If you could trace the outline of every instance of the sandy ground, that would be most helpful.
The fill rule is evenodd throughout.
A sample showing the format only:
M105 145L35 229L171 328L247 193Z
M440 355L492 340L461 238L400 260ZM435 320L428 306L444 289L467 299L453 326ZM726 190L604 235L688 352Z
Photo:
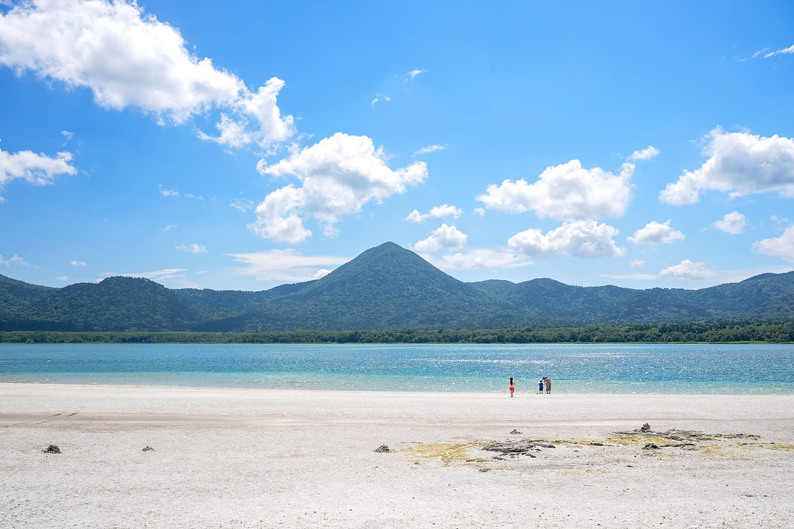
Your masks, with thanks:
M0 384L0 527L194 527L342 527L346 528L423 527L599 527L622 528L794 527L794 396L585 395L479 394L302 391L17 384ZM50 443L59 446L60 455L42 452ZM647 422L652 432L634 432ZM387 454L374 450L388 444Z

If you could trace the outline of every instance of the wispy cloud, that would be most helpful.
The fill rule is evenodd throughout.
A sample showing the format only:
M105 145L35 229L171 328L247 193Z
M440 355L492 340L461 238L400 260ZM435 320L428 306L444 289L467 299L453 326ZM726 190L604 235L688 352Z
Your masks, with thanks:
M86 267L87 265L87 263L83 261L79 260L72 260L70 263L71 266L77 266Z
M20 256L16 254L11 257L5 260L0 253L0 265L5 266L17 265L18 266L30 267L31 265L27 262Z
M767 52L763 54L763 58L768 58L772 57L776 55L785 54L794 54L794 45L773 51L767 51L769 48L765 48L754 54L753 57L754 58L762 52L766 50Z
M204 200L204 197L201 195L197 195L190 193L181 193L176 189L167 189L160 185L159 186L159 191L161 195L167 198L183 198L200 200Z
M413 69L415 70L411 70L408 74L411 80L415 79L418 76L422 74L427 73L430 71L426 69Z
M436 144L434 145L429 145L421 148L415 151L412 156L416 156L444 150L451 146L447 144L442 145L440 144Z
M175 245L176 249L190 253L197 254L207 253L207 250L205 246L201 244L197 244L193 243L193 244L178 243Z
M260 252L227 254L236 261L245 265L233 270L236 275L251 276L260 281L289 282L301 282L319 278L330 273L330 268L343 264L351 259L347 257L335 256L305 256L294 250L272 250Z

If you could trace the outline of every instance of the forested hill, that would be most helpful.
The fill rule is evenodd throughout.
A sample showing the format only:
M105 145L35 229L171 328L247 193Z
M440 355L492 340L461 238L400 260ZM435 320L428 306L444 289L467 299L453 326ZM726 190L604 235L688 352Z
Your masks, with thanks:
M29 330L82 331L219 331L230 332L436 328L456 329L537 326L730 322L735 321L778 322L794 320L794 273L760 275L741 282L698 290L660 289L636 290L612 286L576 287L543 278L517 284L506 281L461 282L439 270L414 253L390 242L368 250L320 280L278 287L260 292L171 289L142 278L112 277L97 283L82 283L60 288L38 286L0 276L0 331Z

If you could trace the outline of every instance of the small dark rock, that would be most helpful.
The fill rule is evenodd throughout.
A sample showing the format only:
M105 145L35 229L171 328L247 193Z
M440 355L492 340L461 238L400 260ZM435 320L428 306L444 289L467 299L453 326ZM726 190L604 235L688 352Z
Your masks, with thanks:
M647 432L651 431L651 427L648 423L644 423L640 429L641 432Z
M145 452L149 451L153 451L155 450L151 447L147 445L141 450Z
M60 448L56 445L52 445L51 443L45 450L42 451L45 453L58 454L62 453L61 452Z
M658 447L657 445L652 443L648 443L642 448L645 450L652 450L659 449L659 445Z
M517 430L518 429L514 429L509 433L513 435L519 435L523 433Z
M480 468L479 471L482 472L487 472L491 469L487 468Z
M591 446L604 446L604 444L599 442L592 442L588 444Z
M380 445L375 451L375 452L380 453L388 453L390 452L390 448L386 445Z

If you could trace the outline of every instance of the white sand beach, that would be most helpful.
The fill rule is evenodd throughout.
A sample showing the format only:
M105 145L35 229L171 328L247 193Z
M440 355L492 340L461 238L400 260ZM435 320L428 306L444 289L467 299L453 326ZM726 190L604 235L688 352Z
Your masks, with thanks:
M550 527L671 528L708 527L794 527L794 395L616 395L526 394L416 393L126 387L0 383L0 527L299 527ZM50 444L59 446L60 454L43 453ZM652 432L634 432L647 422ZM390 452L374 451L387 444Z

